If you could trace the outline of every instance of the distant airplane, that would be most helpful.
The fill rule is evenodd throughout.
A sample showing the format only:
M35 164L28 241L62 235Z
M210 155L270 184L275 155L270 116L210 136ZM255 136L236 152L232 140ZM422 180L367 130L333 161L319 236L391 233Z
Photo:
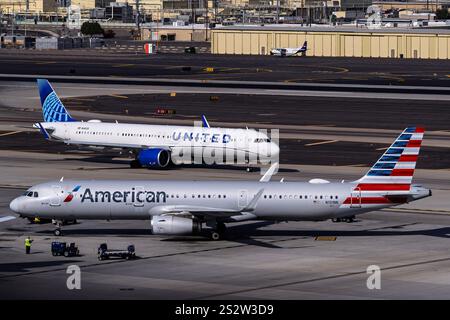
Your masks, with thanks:
M270 55L285 57L297 55L302 53L306 53L307 49L307 41L305 41L302 47L298 48L275 48L270 51Z
M216 155L230 155L237 159L258 159L277 158L279 153L279 146L270 140L266 134L253 129L211 128L205 116L201 116L203 127L162 125L152 125L121 123L104 123L99 120L79 121L74 119L68 112L47 80L43 79L37 80L43 112L44 122L35 123L34 127L40 130L46 139L71 145L85 146L94 150L121 149L127 150L136 157L130 164L131 167L165 168L172 164L181 164L173 159L175 154L182 163L192 163L192 157L194 152L202 158L209 155L214 160Z
M37 216L59 220L72 219L122 219L151 220L152 234L179 235L199 234L206 227L213 240L220 239L225 230L225 223L249 220L311 220L316 221L348 217L372 211L395 206L431 196L431 190L418 185L412 185L412 179L424 132L422 127L408 127L402 133L368 172L358 180L350 182L333 183L320 179L313 179L307 182L268 182L279 164L273 164L260 181L158 181L104 180L64 180L47 182L33 186L10 203L10 209L23 217ZM56 236L62 234L59 226L55 231Z

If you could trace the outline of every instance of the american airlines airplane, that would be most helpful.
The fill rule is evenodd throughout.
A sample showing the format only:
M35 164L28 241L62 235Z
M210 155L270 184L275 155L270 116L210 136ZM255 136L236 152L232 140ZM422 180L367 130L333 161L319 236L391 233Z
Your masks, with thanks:
M10 203L10 209L23 217L39 217L59 220L70 219L127 219L150 220L153 234L176 235L187 235L200 233L203 229L208 232L213 240L218 240L225 231L225 223L249 220L325 220L352 216L372 211L395 206L431 196L431 190L418 185L412 185L412 179L424 131L422 127L408 127L402 133L367 173L358 180L350 182L332 183L321 179L314 179L307 182L269 182L278 164L273 164L260 181L140 181L114 180L64 180L47 182L33 186ZM55 231L55 235L62 235L59 226Z
M278 56L283 57L295 56L295 55L307 53L305 52L309 49L307 49L307 41L305 41L302 47L298 48L275 48L270 51L270 55Z
M109 148L114 149L127 150L136 157L130 164L131 167L164 168L171 164L192 163L192 157L198 163L221 163L225 155L227 163L248 164L251 159L256 159L251 164L278 159L279 151L278 145L270 140L266 133L251 129L211 128L206 118L202 115L203 127L131 124L127 123L104 123L99 120L78 121L71 117L48 81L44 79L37 80L43 112L44 122L35 123L34 127L40 130L46 139L72 145L82 146L105 150Z

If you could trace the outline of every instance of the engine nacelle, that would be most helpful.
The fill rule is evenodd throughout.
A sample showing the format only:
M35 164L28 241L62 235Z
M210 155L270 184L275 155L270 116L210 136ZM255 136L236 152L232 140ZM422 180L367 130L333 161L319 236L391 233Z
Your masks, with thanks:
M168 150L156 148L141 150L138 155L137 158L142 167L147 167L164 168L168 166L170 162L170 153Z
M201 223L191 218L181 217L171 215L167 215L161 216L157 215L152 217L151 221L152 229L153 234L170 235L190 235L199 233L201 230Z

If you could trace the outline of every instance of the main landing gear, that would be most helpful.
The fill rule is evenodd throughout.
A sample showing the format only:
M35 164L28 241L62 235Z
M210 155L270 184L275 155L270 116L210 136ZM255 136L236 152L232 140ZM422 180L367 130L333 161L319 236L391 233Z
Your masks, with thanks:
M337 218L333 218L332 221L336 223L340 222L344 222L351 223L355 222L355 217L354 215L352 216Z
M222 240L226 231L226 227L224 223L222 222L217 222L210 233L210 239L214 241Z
M130 168L141 168L142 166L139 161L135 159L134 161L133 159L130 163Z

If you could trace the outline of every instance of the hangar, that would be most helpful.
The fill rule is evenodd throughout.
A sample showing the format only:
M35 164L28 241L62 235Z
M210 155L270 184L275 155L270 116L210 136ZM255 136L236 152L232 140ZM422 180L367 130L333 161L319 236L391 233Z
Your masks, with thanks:
M382 29L362 29L353 27L341 28L329 28L301 27L297 28L276 26L271 27L267 26L235 26L211 29L212 53L217 54L231 54L268 55L272 48L283 47L301 47L304 41L308 41L308 56L340 57L401 58L432 59L450 59L450 30L440 29L406 29L402 28Z

